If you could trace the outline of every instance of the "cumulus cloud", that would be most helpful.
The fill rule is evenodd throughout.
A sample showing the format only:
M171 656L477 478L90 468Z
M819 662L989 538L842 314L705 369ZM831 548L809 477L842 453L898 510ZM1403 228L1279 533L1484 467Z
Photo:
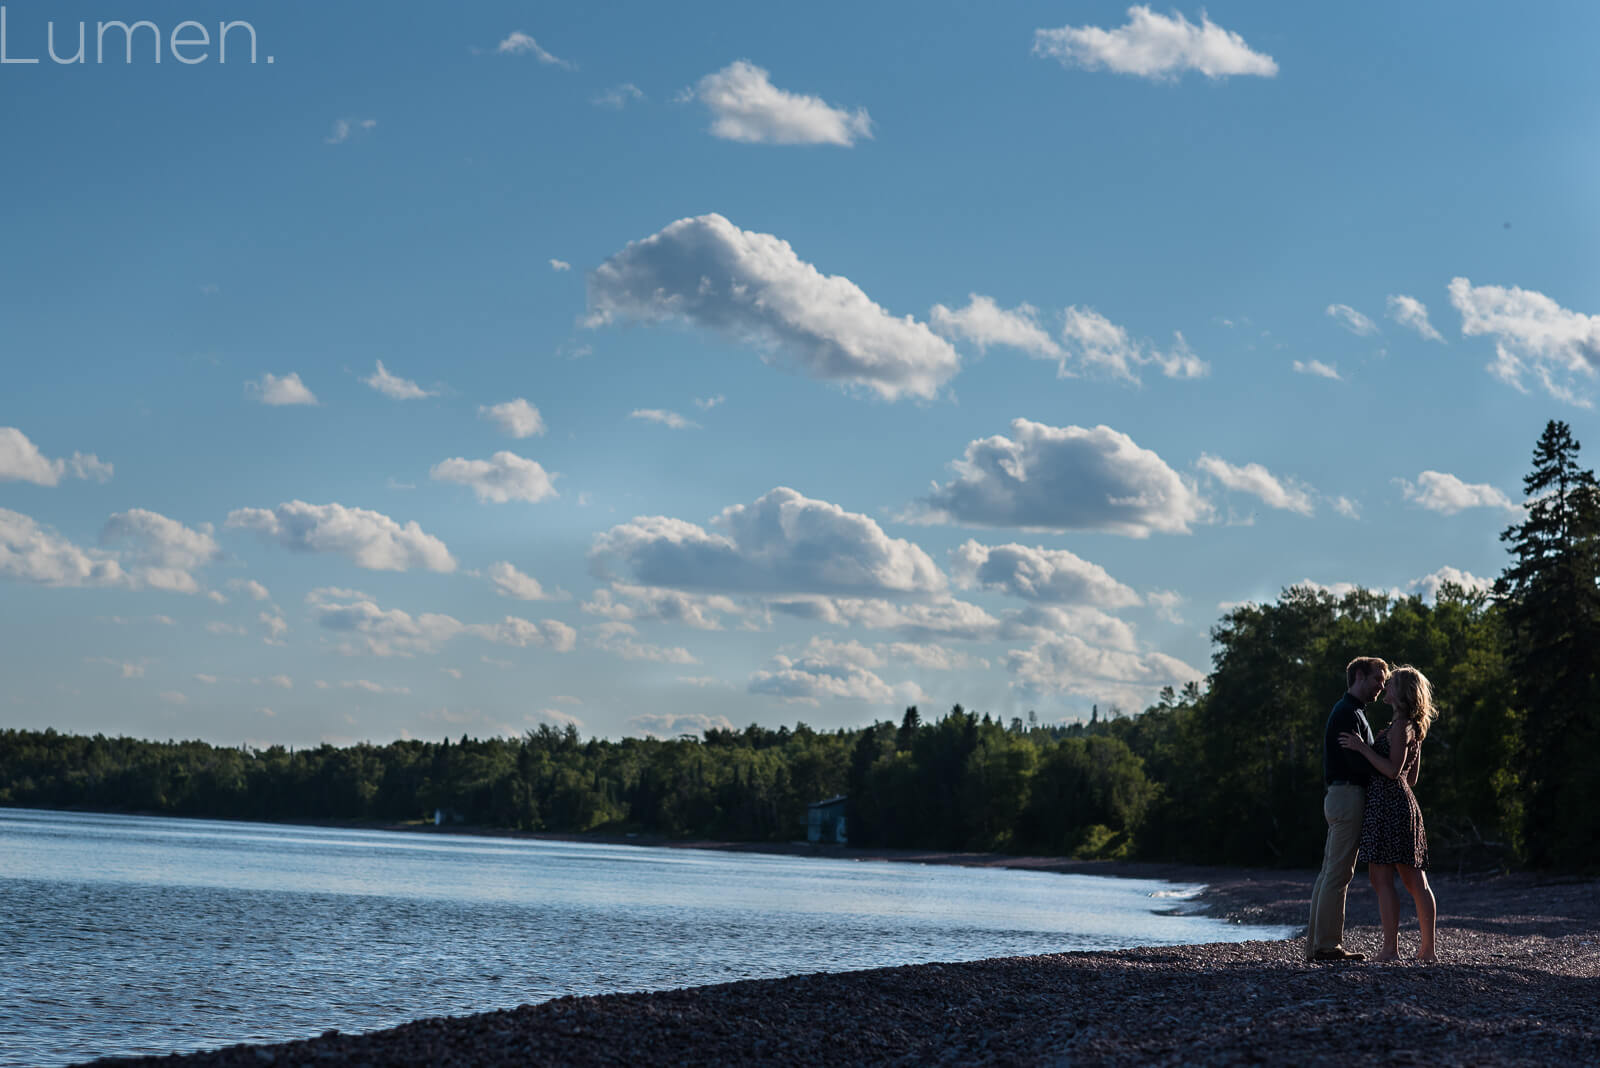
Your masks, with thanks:
M94 479L102 483L109 480L114 472L113 464L101 461L96 455L74 452L70 459L47 459L24 433L16 427L0 427L0 481L26 481L45 486L56 486L66 474L82 479Z
M1360 518L1360 508L1359 503L1347 497L1338 496L1333 498L1330 503L1337 513L1347 518L1356 519Z
M1058 365L1058 376L1070 377L1079 373L1104 374L1135 383L1140 382L1139 368L1153 364L1168 378L1198 378L1209 374L1209 364L1193 355L1181 333L1176 333L1173 348L1164 354L1147 341L1134 339L1127 330L1091 309L1072 306L1064 311L1061 336L1067 354Z
M796 618L833 625L858 626L868 629L891 630L910 641L934 641L950 639L979 641L993 638L999 631L1000 621L978 606L946 596L908 603L878 598L861 598L803 595L767 598L765 604L772 611Z
M580 718L561 709L545 708L524 715L524 722L534 724L536 728L540 725L546 724L561 729L571 726L581 732L587 729L584 721Z
M1493 580L1476 576L1468 572L1449 566L1444 566L1429 574L1413 580L1408 585L1408 589L1421 595L1426 602L1436 602L1440 591L1445 584L1451 584L1461 588L1468 593L1489 593L1493 587Z
M271 612L262 611L258 613L257 621L267 630L267 636L263 639L265 643L272 645L282 644L282 637L289 629L285 620L281 615Z
M280 504L274 509L245 508L232 511L224 524L229 529L250 529L292 551L337 553L368 570L404 571L418 567L445 573L454 571L457 564L442 541L424 532L414 520L402 525L377 511L346 507L337 503L318 505L296 500Z
M444 643L463 635L517 647L544 646L562 652L575 648L577 634L572 627L551 618L537 623L509 615L495 623L465 624L451 616L439 613L423 613L414 616L399 609L384 609L353 591L321 588L306 596L309 610L319 626L347 636L337 651L348 654L364 653L380 657L405 657L436 652Z
M1178 687L1204 678L1206 673L1170 656L1156 651L1134 652L1096 647L1074 635L1068 634L1008 653L1007 664L1017 690L1029 694L1069 694L1087 698L1109 699L1116 703L1142 707L1162 686Z
M1173 624L1183 624L1183 619L1178 610L1178 606L1184 602L1184 597L1175 591L1156 590L1146 594L1146 600L1154 609L1158 619Z
M273 406L302 405L315 405L319 403L316 397L304 384L296 372L280 377L265 372L259 380L246 382L247 391L254 393L262 404Z
M198 593L202 588L192 573L222 555L208 524L197 530L153 511L140 508L110 515L101 533L101 545L123 543L129 547L121 554L129 572L130 580L135 586L184 593Z
M1195 467L1230 490L1247 493L1257 497L1270 507L1309 516L1315 511L1313 491L1289 479L1275 476L1261 464L1253 463L1237 466L1203 453Z
M546 592L540 583L532 577L521 572L509 562L502 561L491 564L485 573L500 595L523 600L538 601L561 599L561 595Z
M779 653L773 657L770 668L752 673L747 688L749 693L779 697L787 701L817 705L823 700L856 700L882 704L919 701L924 697L917 684L907 682L891 686L861 661L851 648L855 643L822 643L796 659Z
M523 398L518 398L492 406L480 406L478 410L480 416L496 423L505 432L516 439L545 434L546 427L539 410Z
M731 505L711 521L716 533L682 520L661 516L641 516L598 535L589 555L597 576L610 579L613 569L632 575L637 584L699 591L743 593L930 594L942 591L947 581L929 556L911 541L889 537L873 519L824 501L807 498L791 488L777 487L749 505Z
M570 262L555 258L550 258L548 262L554 272L565 272L570 271L571 267Z
M635 409L630 414L630 418L659 423L671 429L699 429L701 425L675 412L662 409Z
M549 52L540 45L535 38L521 31L513 31L495 47L495 53L502 55L534 55L541 64L551 65L570 70L576 69L576 64L558 57Z
M954 310L937 303L930 311L929 320L932 328L944 335L969 341L985 352L990 346L1001 345L1018 349L1033 356L1063 362L1067 358L1064 350L1038 321L1038 310L1026 302L1011 310L1002 309L992 297L971 293L966 307Z
M702 734L709 729L733 730L733 724L723 716L713 716L699 713L683 714L658 714L638 714L627 721L628 728L647 734L662 737L673 737L683 734Z
M1128 8L1128 23L1113 30L1090 26L1035 30L1033 54L1058 59L1063 65L1128 74L1155 80L1173 80L1186 71L1195 71L1215 80L1235 75L1274 77L1279 69L1272 56L1252 50L1238 33L1219 27L1202 12L1200 26L1189 22L1180 12L1165 17L1140 4Z
M646 96L634 83L622 83L596 95L591 101L595 106L606 107L615 110L621 110L630 102L646 100Z
M437 395L436 392L423 389L414 382L391 374L386 369L382 361L378 360L373 374L360 381L386 396L396 400L419 399Z
M922 521L985 527L1010 527L1041 531L1100 531L1142 538L1153 532L1184 533L1211 514L1211 507L1192 483L1179 476L1155 452L1139 447L1130 437L1104 425L1089 429L1075 426L1055 427L1018 418L1010 424L1010 437L998 435L970 442L963 457L949 464L956 477L919 501Z
M1451 474L1428 470L1420 473L1415 483L1398 478L1405 499L1412 501L1426 509L1446 515L1453 515L1470 508L1486 507L1516 510L1517 506L1501 491L1489 484L1468 484Z
M707 411L720 405L726 401L726 397L722 394L716 394L712 396L704 398L694 398L695 405L703 411Z
M113 554L79 547L50 528L42 526L26 515L0 508L0 574L11 578L48 586L131 586L131 581Z
M1303 362L1296 359L1293 363L1293 370L1298 373L1322 377L1342 382L1341 376L1335 366L1323 363L1317 360Z
M864 107L853 112L829 105L819 97L788 92L773 86L766 70L742 59L700 79L692 95L704 103L714 116L710 132L720 138L747 143L852 145L859 139L872 137L872 121Z
M1111 608L1140 604L1140 598L1132 589L1113 578L1103 567L1085 560L1066 550L1054 550L1017 544L986 546L970 539L951 552L951 578L962 589L980 588L1040 602L1093 604Z
M344 144L357 134L369 132L377 127L377 120L372 118L361 119L347 118L341 118L334 121L330 134L324 138L325 143L332 145Z
M959 356L947 341L910 317L894 318L844 276L826 276L796 255L789 244L772 235L742 231L719 214L678 220L653 236L631 243L589 274L587 325L594 327L621 321L690 323L759 347L771 358L780 358L813 378L869 390L890 401L907 395L930 399L959 370Z
M1378 333L1378 327L1370 318L1348 305L1336 303L1327 306L1324 313L1334 318L1348 331L1359 336L1370 336Z
M612 621L588 627L585 632L593 646L628 660L634 660L687 665L700 663L686 648L660 646L637 641L638 629L626 622Z
M1128 622L1097 607L1085 605L1053 605L1035 604L1018 611L1006 613L997 635L1006 641L1039 643L1052 641L1064 635L1070 635L1096 647L1131 653L1138 651L1139 645L1135 628Z
M496 452L489 460L448 459L436 464L429 473L436 480L459 483L470 487L480 502L505 503L516 500L535 503L558 495L553 483L556 476L546 472L539 463L504 450Z
M1426 307L1421 301L1406 295L1389 295L1387 299L1387 313L1390 319L1415 331L1425 339L1443 342L1443 337L1431 324Z
M245 593L253 599L259 601L265 601L270 600L270 593L264 585L254 580L232 579L227 582L228 588Z
M1497 358L1487 367L1495 376L1525 393L1524 376L1532 375L1551 397L1585 408L1593 403L1577 390L1593 381L1600 358L1600 316L1570 311L1542 293L1517 287L1473 286L1467 278L1457 276L1449 284L1450 299L1462 318L1462 335L1494 337Z
M610 589L599 589L581 607L587 613L622 622L664 622L677 623L703 630L722 630L722 615L741 615L745 612L738 603L727 596L716 594L692 594L667 588L635 586L622 583L613 583Z

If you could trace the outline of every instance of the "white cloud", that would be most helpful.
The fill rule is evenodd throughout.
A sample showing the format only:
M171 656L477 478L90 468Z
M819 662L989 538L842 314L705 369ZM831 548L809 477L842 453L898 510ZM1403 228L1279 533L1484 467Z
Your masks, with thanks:
M1313 491L1289 479L1275 476L1261 464L1253 463L1237 466L1203 453L1196 463L1197 468L1229 489L1254 495L1270 507L1309 516L1315 512Z
M630 102L646 100L646 96L637 86L630 82L625 82L594 96L591 101L594 105L619 110L623 109Z
M547 593L536 579L521 572L509 562L502 561L491 564L485 573L500 595L528 601L560 600L563 595Z
M1133 339L1125 328L1112 322L1092 309L1073 306L1064 311L1061 336L1067 354L1058 365L1058 376L1069 377L1078 373L1105 374L1134 383L1140 383L1138 368L1156 365L1167 378L1198 378L1209 374L1209 365L1192 353L1181 333L1175 333L1174 346L1170 352L1162 353L1147 341Z
M1130 623L1097 607L1084 605L1053 605L1033 604L1019 611L1007 612L997 636L1006 641L1051 642L1064 635L1071 635L1095 647L1130 653L1138 652L1139 644L1135 628Z
M722 394L716 394L706 398L695 398L694 404L703 411L707 411L724 403L727 398Z
M545 619L537 623L518 617L506 616L500 622L488 624L472 624L464 628L465 633L496 643L523 648L529 646L547 646L559 652L569 652L576 646L576 631L568 625L553 619Z
M1414 330L1425 339L1443 342L1443 337L1431 324L1426 307L1422 302L1410 296L1404 295L1389 295L1387 299L1387 315L1395 322Z
M999 546L986 546L971 538L951 552L951 578L962 589L980 588L1040 602L1092 604L1112 608L1140 604L1140 598L1132 589L1113 578L1103 567L1085 560L1066 550L1054 550L1013 543Z
M1165 622L1177 625L1184 623L1182 616L1178 611L1178 606L1184 602L1185 598L1175 591L1158 590L1147 593L1145 600L1154 608L1157 618Z
M1420 593L1425 601L1436 602L1441 588L1447 583L1461 587L1469 593L1487 593L1493 589L1493 580L1476 576L1468 572L1449 566L1444 566L1430 574L1411 581L1407 588L1414 592Z
M134 583L113 554L98 550L81 548L48 527L43 527L26 515L0 508L0 575L48 586L112 586L131 587Z
M292 689L294 684L292 679L288 675L278 674L265 679L265 683L283 689Z
M733 725L727 718L698 713L684 714L658 714L638 714L627 721L628 727L646 734L661 737L673 737L683 734L702 734L709 729L734 730Z
M780 654L773 657L770 669L753 672L747 686L748 692L816 705L822 700L849 699L883 704L920 701L924 695L916 684L908 682L893 686L887 683L864 663L858 643L831 643L813 642L812 650L797 658ZM871 666L877 666L877 656L868 652L865 657Z
M1298 373L1322 377L1338 381L1343 381L1335 366L1323 363L1317 360L1312 360L1304 362L1295 359L1293 363L1293 370Z
M693 94L707 106L715 118L709 132L720 138L747 143L852 145L859 139L872 137L872 121L864 107L853 112L831 106L818 97L792 93L773 86L766 70L741 59L721 70L701 78Z
M576 69L576 64L553 55L541 46L534 37L520 31L513 31L496 46L495 53L503 55L533 55L543 64L556 66L570 70Z
M1332 506L1337 513L1347 518L1356 519L1360 518L1360 508L1359 503L1347 497L1339 496L1331 500Z
M228 588L245 593L257 601L265 601L270 600L270 594L267 588L258 581L241 579L230 579L227 584Z
M654 422L664 425L671 429L699 429L701 425L675 412L662 409L635 409L630 414L629 418L638 419Z
M219 636L243 636L246 632L244 626L223 621L210 621L205 624L205 630L209 633Z
M218 683L218 676L207 674L194 674L192 677L197 681L210 685Z
M343 118L334 120L330 134L324 140L326 144L337 145L346 143L356 134L369 132L377 127L377 120L372 118L360 119Z
M1128 8L1128 24L1111 30L1090 26L1035 30L1034 54L1057 59L1064 65L1139 76L1155 80L1171 80L1191 69L1215 80L1235 75L1274 77L1279 68L1271 56L1252 50L1238 33L1221 28L1202 12L1200 25L1191 24L1180 12L1167 16L1153 13L1148 6L1136 5Z
M569 262L555 258L550 258L548 261L553 271L560 272L565 272L570 271L571 265Z
M1378 327L1370 318L1348 305L1336 303L1327 306L1324 313L1334 318L1346 329L1359 336L1370 336L1378 333Z
M205 593L206 598L219 605L224 605L228 603L228 598L223 594L216 590L210 590Z
M442 541L424 532L414 520L402 525L384 514L365 509L349 508L337 503L315 505L297 500L280 504L274 509L245 508L231 511L224 526L231 529L251 529L293 551L338 553L352 560L357 566L371 570L405 571L415 567L446 573L454 571L457 564Z
M1071 694L1086 698L1109 699L1119 704L1141 707L1163 686L1180 687L1189 682L1203 680L1206 673L1170 656L1154 651L1134 652L1096 647L1074 635L1066 634L1008 654L1008 667L1015 679L1014 685L1024 693Z
M436 392L423 389L414 382L391 374L385 368L382 361L378 360L373 374L360 381L388 397L396 400L419 399L437 395Z
M512 437L520 439L545 434L546 427L539 410L523 398L517 398L510 401L492 406L480 406L478 410L480 416L491 420Z
M890 401L907 395L931 399L959 369L960 357L947 341L910 317L894 318L846 277L825 275L799 258L789 244L772 235L742 231L719 214L678 220L653 236L631 243L589 275L587 324L592 327L628 320L651 322L682 321L719 332L763 349L769 357L781 357L811 377L869 390Z
M932 643L895 642L879 647L889 659L927 670L953 671L958 670L987 669L992 666L989 660Z
M1450 299L1462 317L1463 336L1492 336L1496 343L1496 360L1487 367L1498 378L1525 392L1523 377L1532 374L1552 397L1584 408L1593 404L1577 390L1593 381L1600 358L1600 315L1587 315L1566 309L1544 294L1516 287L1472 286L1468 278L1456 277L1449 284Z
M208 523L197 531L158 513L143 509L132 509L126 512L115 513L108 518L100 537L102 546L117 542L128 542L129 549L121 554L134 586L184 593L200 593L200 585L192 572L219 558L221 554Z
M969 443L962 458L949 464L957 477L943 486L935 484L931 495L921 501L921 521L1057 532L1076 530L1114 533L1143 538L1152 532L1184 533L1211 514L1211 507L1192 483L1179 476L1154 452L1137 446L1131 438L1104 425L1091 429L1074 426L1055 427L1018 418L1010 424L1011 438L997 435Z
M545 708L532 713L524 714L524 722L537 724L546 724L563 729L570 725L581 732L587 729L584 721L580 718L561 709Z
M539 463L504 450L496 452L489 460L448 459L437 464L430 470L430 476L436 480L459 483L470 487L480 502L505 503L512 501L538 502L558 495L553 483L556 476L546 472Z
M873 519L824 501L807 498L791 488L777 487L749 505L731 505L711 521L718 534L685 521L662 516L641 516L598 535L589 556L598 576L610 578L610 567L619 566L641 585L705 591L745 593L930 594L943 590L947 581L929 556L913 542L888 537Z
M1401 479L1396 480L1401 486L1404 497L1426 509L1446 515L1453 515L1473 507L1486 507L1516 510L1517 506L1501 491L1489 484L1468 484L1451 474L1427 470L1420 473L1416 483Z
M257 394L261 403L271 406L304 405L315 405L319 403L316 397L303 383L297 373L291 373L281 378L270 373L263 374L259 381L249 381L245 383L247 391Z
M346 689L356 689L376 695L408 695L412 692L409 687L401 685L387 685L364 679L340 681L339 686Z
M17 480L30 482L44 486L56 486L67 472L80 479L92 478L102 483L108 481L114 473L114 465L100 460L93 454L75 452L70 459L47 459L21 430L15 427L0 427L0 481Z
M702 630L723 630L720 615L744 615L739 604L727 596L685 593L678 590L613 583L610 589L599 589L581 607L587 613L622 622L663 622L678 623Z
M966 307L954 311L942 304L935 304L929 314L930 325L942 335L968 340L985 352L990 346L1001 345L1018 349L1035 357L1055 360L1064 364L1067 354L1062 348L1038 322L1038 310L1026 302L1011 310L1002 309L992 297L971 293Z
M281 639L288 629L288 625L281 615L263 611L258 614L258 623L265 627L268 633L264 641L268 644L282 644Z
M895 602L880 598L860 598L802 595L766 599L768 609L793 617L834 625L857 625L868 629L891 630L910 641L933 641L946 639L987 640L999 633L1000 621L976 605L949 597L906 603Z
M637 660L685 665L700 663L686 648L660 646L636 641L637 629L629 623L618 621L611 621L586 628L586 634L594 646L627 660Z
M446 614L424 613L414 616L399 609L385 609L353 592L328 589L314 590L306 600L319 626L351 637L337 650L346 654L365 653L379 657L402 656L436 652L440 646L458 636L466 635L501 644L523 647L531 645L546 646L562 653L575 647L576 631L560 621L547 619L537 623L509 615L499 622L467 625Z

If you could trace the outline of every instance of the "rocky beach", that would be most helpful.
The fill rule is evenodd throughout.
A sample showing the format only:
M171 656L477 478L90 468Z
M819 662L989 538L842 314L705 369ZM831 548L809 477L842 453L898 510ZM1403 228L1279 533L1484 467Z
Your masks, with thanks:
M421 1065L568 1065L800 1063L837 1064L1346 1064L1354 1062L1535 1065L1600 1062L1600 884L1594 880L1525 874L1438 874L1432 879L1439 902L1439 963L1305 965L1298 941L1265 941L1061 954L794 976L657 992L561 998L508 1011L421 1020L364 1035L329 1033L302 1041L162 1057L101 1060L100 1066ZM1205 883L1202 902L1212 913L1241 923L1302 924L1313 873L1073 861L996 855L883 851L860 859L1003 866ZM1375 900L1363 874L1351 892L1346 946L1371 953L1379 944ZM1401 958L1415 950L1415 925L1408 902L1402 907Z

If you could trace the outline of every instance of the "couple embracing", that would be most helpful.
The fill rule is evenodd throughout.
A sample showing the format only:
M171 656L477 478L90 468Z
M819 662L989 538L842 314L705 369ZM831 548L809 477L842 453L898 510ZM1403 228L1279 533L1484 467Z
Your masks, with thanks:
M1435 961L1436 904L1426 873L1428 850L1421 812L1412 790L1420 768L1420 748L1435 714L1430 683L1415 667L1403 666L1391 670L1381 658L1360 657L1347 666L1347 691L1332 709L1325 730L1323 764L1326 792L1323 806L1328 828L1323 864L1312 891L1305 955L1306 961L1362 961L1365 955L1342 947L1347 891L1358 859L1367 863L1379 908L1384 943L1375 961L1395 960L1398 956L1398 897L1394 883L1397 874L1415 902L1421 932L1417 960ZM1383 734L1375 738L1364 711L1379 696L1392 708L1392 720Z

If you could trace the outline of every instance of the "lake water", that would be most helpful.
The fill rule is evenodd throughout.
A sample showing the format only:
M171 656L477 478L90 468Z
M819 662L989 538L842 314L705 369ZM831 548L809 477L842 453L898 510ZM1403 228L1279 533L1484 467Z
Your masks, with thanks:
M0 809L0 1066L56 1066L103 1055L165 1052L383 1028L418 1017L486 1011L565 995L658 989L801 973L1075 950L1288 937L1288 928L1242 927L1199 915L1163 914L1198 893L1199 886L1050 873L515 839Z

